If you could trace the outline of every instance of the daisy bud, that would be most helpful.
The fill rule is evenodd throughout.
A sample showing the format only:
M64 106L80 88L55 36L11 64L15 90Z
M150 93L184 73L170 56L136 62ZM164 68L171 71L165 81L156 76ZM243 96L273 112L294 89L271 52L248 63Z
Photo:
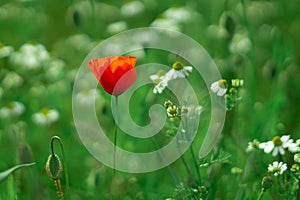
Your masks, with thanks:
M231 80L232 86L237 88L242 87L244 82L243 79L233 79Z
M173 103L169 100L164 102L164 107L167 108L173 106Z
M182 63L178 61L176 62L172 65L172 67L173 69L178 70L182 70L184 67L183 63Z
M45 167L47 175L52 179L55 180L60 178L62 174L63 170L62 164L58 155L54 154L50 154L46 163L46 165Z
M173 106L168 107L167 110L167 114L170 118L174 118L175 117L178 115L178 107L173 105Z

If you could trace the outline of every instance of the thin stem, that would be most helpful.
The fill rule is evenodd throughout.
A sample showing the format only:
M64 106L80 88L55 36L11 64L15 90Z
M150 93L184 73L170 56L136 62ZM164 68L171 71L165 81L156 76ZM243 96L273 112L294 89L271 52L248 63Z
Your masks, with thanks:
M114 136L114 146L113 161L113 175L115 175L116 161L116 156L117 140L117 132L118 116L118 96L115 96L115 106L116 112L115 117L116 117L115 121Z
M202 181L201 178L200 172L199 170L199 166L196 160L196 157L194 151L192 147L192 142L189 147L189 149L190 149L193 161L197 176L199 183L200 185ZM182 121L184 125L182 126L186 127L187 135L189 142L190 140L189 130L188 123L186 117L182 118ZM209 94L204 97L205 98L210 94L208 93Z
M262 189L257 199L257 200L261 200L265 192L265 191L266 190Z
M55 155L54 150L54 141L57 140L59 142L62 154L63 159L64 171L65 176L66 186L67 199L70 200L70 196L69 183L69 178L67 165L66 161L65 156L63 145L63 143L59 136L53 136L51 139L51 151L52 155Z
M196 159L194 151L192 147L192 145L189 146L191 152L194 165L197 175L197 176L199 183L200 185L202 181L201 178L199 167L197 162Z
M182 154L181 159L182 160L184 167L185 167L187 172L191 179L192 178L193 178L192 172L191 171L185 160L183 153L182 153L180 148L180 144L177 138L176 137L177 147L178 145L178 150L180 154L181 156Z
M297 199L300 199L300 179L298 179L298 188L297 195Z
M174 180L175 184L178 184L179 182L176 174L174 170L173 171L170 165L167 165L167 167L168 171L173 179L173 182ZM160 159L164 162L166 160L164 155L162 151L157 151L158 154ZM157 150L158 148L159 147L157 142L155 138L153 137L151 137L152 141L156 148Z

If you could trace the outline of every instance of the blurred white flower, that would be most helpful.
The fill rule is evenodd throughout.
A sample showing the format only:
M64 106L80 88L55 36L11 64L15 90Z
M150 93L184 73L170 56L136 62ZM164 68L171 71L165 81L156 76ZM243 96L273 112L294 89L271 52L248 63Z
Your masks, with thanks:
M179 78L184 78L188 76L192 71L193 68L190 66L185 66L180 62L176 62L172 65L172 69L169 70L165 75L161 74L151 75L150 78L156 85L153 90L154 95L155 94L158 93L162 93L162 92L167 86L169 81Z
M226 94L227 88L227 81L223 79L221 79L221 80L213 82L211 85L211 88L210 89L219 96L224 96Z
M120 10L122 15L125 17L132 17L141 13L144 11L145 7L143 3L139 1L132 1L128 3L127 3L122 6Z
M11 54L10 61L13 65L16 65L22 67L26 69L36 69L41 68L45 61L47 61L50 57L49 53L43 45L39 44L31 44L27 43L27 44L22 45L18 51Z
M8 72L5 76L3 80L2 79L2 84L4 88L8 89L9 88L17 87L21 85L22 85L23 81L23 79L20 75L15 72Z
M300 152L300 139L297 139L295 142L295 143L290 144L290 146L288 148L290 152L295 153Z
M64 61L59 59L54 59L56 60L51 60L51 61L47 63L45 76L48 78L46 79L53 80L51 81L56 80L63 76L63 70L65 66L65 65Z
M251 152L257 149L259 149L259 146L260 142L256 139L255 138L252 142L248 142L248 146L246 150L246 152Z
M271 165L270 163L268 167L268 172L271 173L275 176L277 176L283 174L285 170L286 172L287 168L287 164L286 164L282 162L275 161L275 163L274 161Z
M80 104L85 105L92 104L96 101L94 101L94 96L95 98L99 97L99 94L97 90L95 89L85 89L81 91L77 94L76 95L76 99Z
M24 105L20 102L15 101L8 103L8 104L0 109L0 117L2 118L15 117L19 116L24 113L25 109Z
M156 19L152 22L150 26L155 27L166 28L171 29L175 31L180 31L180 26L174 19L164 18L158 18Z
M10 56L10 55L14 50L12 46L4 46L4 45L0 43L0 58L2 58Z
M230 48L231 53L238 54L243 54L247 53L251 50L252 46L251 42L249 38L243 34L238 33L234 35L231 43L229 48Z
M150 78L153 83L157 85L157 84L163 80L165 76L165 71L161 70L159 70L156 74L152 75L150 75Z
M191 12L187 9L183 7L173 7L168 9L163 13L163 14L166 18L176 20L174 21L181 22L186 22L192 19L192 15Z
M265 153L269 153L272 152L272 154L274 157L278 155L279 152L282 155L286 154L285 153L285 148L289 148L293 143L293 140L289 138L291 137L288 135L283 135L282 137L276 136L270 141L262 143L259 144L259 148L264 150Z
M298 163L300 163L300 153L298 153L294 155L294 161Z
M118 21L113 23L112 23L107 26L107 32L112 35L126 30L127 28L127 23L124 21Z
M32 118L35 123L39 125L46 126L44 125L49 125L54 122L58 120L59 118L59 114L57 110L53 109L44 108L39 111L39 112L32 115Z

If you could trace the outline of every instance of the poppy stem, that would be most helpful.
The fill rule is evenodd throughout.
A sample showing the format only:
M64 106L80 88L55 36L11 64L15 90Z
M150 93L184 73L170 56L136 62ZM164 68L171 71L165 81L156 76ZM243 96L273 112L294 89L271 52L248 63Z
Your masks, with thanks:
M113 175L115 175L116 161L116 156L117 140L117 132L118 116L118 96L115 96L115 121L114 136L114 146L113 161Z

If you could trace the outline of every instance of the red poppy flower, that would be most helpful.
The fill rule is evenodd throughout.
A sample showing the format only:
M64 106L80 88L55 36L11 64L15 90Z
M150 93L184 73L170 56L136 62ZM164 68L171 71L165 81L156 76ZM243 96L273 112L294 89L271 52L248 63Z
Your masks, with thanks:
M93 73L106 92L113 95L118 96L129 88L136 80L136 72L134 68L136 61L136 57L130 56L110 56L103 58L99 58L91 60L86 64Z

